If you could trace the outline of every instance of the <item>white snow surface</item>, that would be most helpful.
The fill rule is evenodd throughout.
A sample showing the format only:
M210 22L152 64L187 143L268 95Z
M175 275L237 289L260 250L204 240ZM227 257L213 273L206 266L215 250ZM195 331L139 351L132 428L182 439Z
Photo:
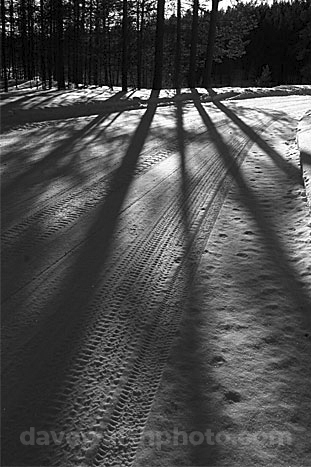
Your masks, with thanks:
M115 97L122 92L120 87L113 87L113 89L107 86L98 87L92 86L80 89L71 89L59 91L55 88L48 90L30 88L28 82L16 89L12 87L9 94L1 94L5 99L0 104L2 108L8 104L18 104L19 109L38 109L60 107L60 108L68 105L84 105L105 103L109 110L113 109L118 110L123 107L127 107L131 104L139 106L152 102L156 99L159 104L170 104L177 100L189 100L193 99L192 93L190 88L183 88L177 91L174 89L161 89L157 97L153 97L154 92L149 89L130 89L120 97L120 102L114 103L109 100ZM311 85L281 85L279 86L266 88L262 87L250 87L246 88L238 87L230 87L212 88L218 99L243 99L270 96L305 95L311 95ZM202 101L206 102L212 99L205 88L196 87L196 89ZM22 102L18 102L22 96L25 97L27 92L29 97Z
M174 428L195 433L210 428L216 433L225 433L228 439L248 434L249 444L219 443L211 449L178 444L151 445L142 435L134 466L211 465L216 466L267 465L271 466L308 465L310 450L307 436L310 431L310 312L311 290L310 213L306 201L306 191L311 201L310 166L310 132L311 86L279 86L272 88L223 87L208 91L204 88L152 91L145 89L122 92L120 88L94 87L61 91L29 89L25 86L1 97L3 180L10 209L6 209L7 242L11 250L9 291L3 323L5 341L12 363L11 387L15 390L14 370L25 366L22 376L26 382L32 369L28 360L23 361L23 348L43 330L48 338L50 330L44 326L54 314L68 282L76 294L64 301L65 317L68 303L79 308L81 291L88 284L91 299L84 305L90 312L90 323L85 322L85 336L73 354L67 376L75 365L97 329L92 327L92 312L104 308L105 342L96 341L89 354L96 360L102 347L106 349L99 366L89 367L97 379L104 368L114 385L94 384L83 375L62 392L67 431L94 432L99 446L103 442L112 456L105 465L113 465L116 446L105 434L136 355L143 336L150 331L150 363L154 362L152 350L161 344L155 333L152 312L165 295L181 263L185 270L183 279L192 291L185 306L181 297L169 296L166 304L169 311L185 307L167 362L150 410L137 424L142 433L171 433ZM138 275L122 302L122 320L118 302L110 304L106 294L100 295L106 284L97 253L105 251L101 241L102 217L110 222L109 212L101 211L101 202L105 207L106 185L101 182L101 175L119 173L124 178L115 193L116 205L106 205L118 212L107 270L115 268L116 295L122 292L124 270ZM217 165L230 174L221 199L219 212L209 233L204 213L214 199L205 187L202 168L213 171ZM142 248L138 257L129 254L148 233L150 237L175 208L175 215L163 231L163 237L170 248L157 244L154 255L158 268L144 260ZM97 446L55 446L57 461L65 465L90 465ZM290 446L269 445L250 437L254 433L269 433L273 430L288 432L294 441ZM129 404L142 401L141 410L150 405L144 402L144 388L138 379L123 397ZM194 271L195 248L186 253L194 231L197 244L205 244L194 277L187 277L187 270ZM146 138L142 141L136 131L151 105L156 103ZM122 331L130 343L118 361L118 347L105 345L114 334L123 337ZM131 151L139 153L138 172L130 165L121 167ZM83 243L89 233L88 248L78 274L75 269ZM154 376L141 363L146 355L138 354L137 364L147 382ZM245 150L245 159L235 171L227 164ZM129 465L126 450L132 447L126 444L118 453L121 465ZM129 431L137 412L128 415L125 408L121 415ZM166 310L158 320L164 329L173 325ZM35 392L27 396L26 411L37 401ZM126 169L134 172L127 191L123 188L128 182ZM53 206L54 197L63 196L66 203ZM139 267L145 267L147 282L137 273ZM92 280L94 264L98 266L98 282ZM23 242L26 249L21 260L17 250ZM144 299L138 318L134 305ZM42 217L38 216L46 203L51 207ZM122 204L117 204L119 193L124 189ZM153 303L147 299L160 288ZM185 202L183 188L188 186L189 195ZM57 327L53 328L55 338L51 345L58 341ZM156 164L149 166L153 154L158 159ZM14 395L8 394L7 399L14 406ZM75 197L67 201L67 191L74 193ZM181 224L185 235L177 236ZM121 263L122 256L129 258L128 263ZM38 405L43 414L46 404ZM25 221L20 232L18 222ZM200 233L200 221L206 229Z

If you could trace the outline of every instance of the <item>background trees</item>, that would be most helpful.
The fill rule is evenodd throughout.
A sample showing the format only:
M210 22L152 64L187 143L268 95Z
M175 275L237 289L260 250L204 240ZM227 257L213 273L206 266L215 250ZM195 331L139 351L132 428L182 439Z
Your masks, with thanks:
M129 87L178 87L188 85L192 87L202 84L203 80L205 85L253 85L259 82L263 72L269 71L269 80L271 84L311 82L311 4L309 0L297 0L261 5L237 3L234 7L217 12L217 25L209 10L197 0L187 3L180 0L154 0L1 0L2 56L1 80L3 89L8 84L12 85L24 80L31 80L45 88L56 82L60 89L66 86L103 85ZM209 0L208 5L217 10L218 0Z

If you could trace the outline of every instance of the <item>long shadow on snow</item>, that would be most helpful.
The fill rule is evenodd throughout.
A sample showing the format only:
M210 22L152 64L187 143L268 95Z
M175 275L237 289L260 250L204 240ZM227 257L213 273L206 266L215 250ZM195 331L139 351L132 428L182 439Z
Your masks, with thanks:
M75 132L63 141L63 140L50 152L42 159L34 163L25 171L14 179L7 185L3 186L3 196L16 188L16 186L21 186L26 188L37 184L45 184L48 180L63 176L76 170L76 166L75 161L77 156L83 147L76 151L74 151L74 147L86 136L107 119L111 112L103 111L90 122L81 130ZM115 102L119 100L126 92L121 91L108 100Z
M3 181L1 189L2 197L6 200L3 209L12 212L12 205L16 204L21 205L47 191L49 184L64 178L75 181L72 186L68 187L68 190L84 181L85 175L83 171L84 164L79 161L80 154L92 143L102 137L107 128L112 125L123 112L119 112L103 127L94 134L90 140L89 136L112 114L108 113L103 113L96 117L81 130L72 130L70 136L63 140L51 151L36 163L28 159L34 154L28 149L28 157L26 151L21 147L14 151L14 155L7 152L3 157L6 162L2 177ZM33 147L35 152L40 152L44 147L44 142ZM14 171L19 172L14 176L9 176L9 181L5 181L6 177L6 167L9 173ZM49 137L54 133L55 140L58 132L55 130L47 132ZM88 140L82 144L82 140L87 136ZM11 162L16 166L11 169L10 164ZM19 156L21 158L20 165L18 160ZM44 141L45 133L42 137ZM27 170L23 169L28 166Z
M291 177L293 176L302 184L301 176L301 172L297 168L287 161L282 157L270 146L249 126L238 117L238 115L228 108L221 102L215 99L211 102L219 109L233 121L239 128L271 158L280 169L286 173ZM213 89L208 89L209 93L212 98L217 95Z
M36 198L41 194L47 191L50 184L63 178L71 180L70 189L83 184L85 176L82 169L79 159L80 154L86 149L89 142L81 144L82 140L90 134L109 117L110 114L105 114L96 117L81 130L74 131L74 134L65 139L43 158L38 161L33 163L29 162L29 168L15 176L7 183L3 183L1 195L5 202L5 208L12 210L12 205L17 204L22 204ZM101 131L101 135L112 124L121 113L118 113Z
M301 157L301 162L302 164L311 165L311 150L310 152L302 151L301 154L300 159Z
M175 369L180 372L177 381L183 380L187 382L186 398L185 403L185 412L191 411L190 421L191 426L177 427L189 433L196 431L204 434L207 428L214 430L214 420L218 418L216 409L204 396L206 385L211 385L213 381L212 375L206 373L206 367L201 360L201 338L198 332L200 324L200 315L206 312L198 304L198 292L194 290L195 276L197 271L200 254L196 243L198 232L193 231L191 216L191 198L189 198L189 189L190 183L187 165L184 123L183 118L183 106L181 102L176 102L176 109L177 137L180 157L182 202L181 211L185 241L185 280L184 287L188 298L182 320L183 335L177 351L183 364ZM195 465L214 466L218 458L218 445L211 446L203 443L196 446L191 446L190 455L191 462ZM197 305L195 309L191 306L195 298ZM177 395L181 388L176 388ZM174 400L174 394L171 399Z
M109 112L103 112L97 116L81 130L76 132L60 142L53 150L37 162L33 163L29 163L30 167L16 176L7 183L2 182L1 191L1 195L3 203L2 232L6 228L7 220L11 224L29 209L40 195L45 192L51 183L65 177L71 180L70 184L70 189L81 186L81 190L84 180L84 176L79 167L78 157L86 147L88 142L81 145L81 141L90 134L112 114ZM123 113L119 112L106 126L101 133L105 130ZM113 101L120 99L125 93L122 91L111 97Z
M258 227L263 241L274 263L276 269L283 275L286 271L286 282L284 285L287 289L306 323L306 324L311 325L311 318L310 314L311 306L310 299L303 289L298 276L292 266L290 259L281 244L273 228L262 211L259 201L251 188L247 183L242 174L237 163L231 154L230 147L225 142L200 102L195 101L195 105L211 136L214 141L219 153L223 160L227 169L231 174L240 191L244 195L242 199L247 209L253 217ZM299 182L301 179L301 174L299 170L292 167L291 165L289 170L287 163L284 164L282 157L265 142L261 140L253 130L243 123L242 128L258 144L274 159L281 169L296 179L299 173ZM240 124L240 119L222 104L219 107L224 110L226 114ZM215 105L220 105L218 101Z
M102 123L110 114L104 113L95 118L79 132L63 141L46 156L38 162L33 164L30 168L11 181L9 186L3 186L2 199L4 206L8 203L9 209L3 210L2 215L2 232L10 225L14 224L24 213L31 210L39 196L44 193L49 185L63 177L70 177L70 189L76 188L81 191L85 182L83 174L79 172L79 165L78 160L79 155L83 149L83 145L74 150L75 146L81 142L83 138L92 133L96 127ZM12 247L15 253L13 257L7 261L2 263L2 302L8 298L14 291L20 287L20 283L19 278L28 273L28 269L34 268L28 260L24 261L24 258L30 258L34 261L35 255L41 252L33 248L25 253L25 244L38 236L42 227L40 224L31 224L27 230L20 234L17 240ZM16 255L17 251L21 251L20 256ZM120 95L125 94L120 91ZM113 99L118 99L114 95ZM28 196L24 194L28 192ZM112 121L116 120L117 116Z
M6 132L17 126L33 123L44 122L55 120L63 120L71 118L76 118L95 115L94 114L100 113L102 108L106 107L105 111L109 113L128 110L138 108L139 106L138 102L124 100L123 103L120 99L120 95L122 91L113 96L101 102L72 104L67 106L60 106L47 108L29 109L20 110L15 114L1 113L1 131ZM112 101L118 101L119 105L116 108L116 102L111 105ZM25 96L24 100L28 100Z
M173 457L180 459L182 455L184 460L192 465L214 465L218 457L217 446L209 446L204 443L197 446L189 446L184 436L189 436L191 432L205 433L206 429L214 427L214 422L218 417L217 408L211 406L204 395L207 384L212 384L212 376L206 373L206 367L201 360L199 331L202 314L206 312L199 307L193 308L193 301L198 302L198 295L195 289L195 277L201 252L198 247L197 238L200 228L195 222L197 213L193 206L191 185L194 181L191 176L189 163L187 159L187 143L193 134L186 131L184 127L183 103L177 100L175 104L175 111L176 131L169 134L168 140L169 144L174 143L179 156L180 186L180 208L181 229L180 234L182 245L182 255L179 259L180 269L177 278L171 282L176 300L175 306L180 308L182 312L180 323L176 323L178 327L177 335L172 344L159 389L155 397L155 411L151 411L146 427L146 436L157 426L159 413L157 412L158 402L160 403L160 420L164 414L171 414L161 429L170 432L172 425L180 433L174 440L170 439L160 450L154 448L152 454L148 445L149 457L153 466L159 458L165 466L175 451ZM138 452L135 465L145 465L143 440L142 445ZM166 457L167 450L171 453Z
M154 103L149 105L138 126L119 168L114 174L111 184L111 191L98 209L97 215L87 234L89 241L83 247L64 282L59 306L53 302L58 300L56 289L51 301L46 305L50 312L35 336L26 345L24 351L25 359L18 375L19 385L14 385L14 375L9 382L3 374L2 381L5 388L2 399L2 406L7 408L2 419L2 434L4 438L2 453L4 465L39 465L43 447L37 446L22 446L19 439L20 433L32 427L54 430L55 426L50 426L46 416L50 406L58 399L57 395L66 377L70 358L75 355L75 347L67 344L73 340L77 344L83 337L86 325L93 318L86 313L100 274L110 254L114 235L118 224L118 216L132 181L135 168L158 104ZM57 370L51 379L51 362L57 354ZM31 396L39 392L40 397Z
M60 94L64 91L47 90L45 91L19 91L12 93L5 94L7 95L1 94L1 99L4 103L1 107L1 111L7 112L13 110L13 111L20 110L22 107L23 103L28 103L34 100L39 100L40 106L43 102L45 103L53 99L57 94ZM14 97L18 97L12 101L6 102L4 101L14 98ZM47 98L42 100L41 98L43 96ZM50 94L50 96L46 97L47 95Z

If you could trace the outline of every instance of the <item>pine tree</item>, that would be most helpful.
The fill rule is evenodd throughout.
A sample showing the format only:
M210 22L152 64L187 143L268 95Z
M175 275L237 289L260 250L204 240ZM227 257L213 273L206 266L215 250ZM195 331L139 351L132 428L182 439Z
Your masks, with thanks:
M122 29L122 90L127 93L127 89L128 85L127 83L128 63L128 39L129 41L128 32L128 5L127 0L123 0L123 6Z
M163 49L164 27L164 20L165 0L158 0L157 5L157 20L156 27L155 50L154 69L153 90L159 90L162 88L163 68Z
M193 0L193 15L192 19L191 38L190 58L189 67L189 76L188 83L190 88L194 88L196 85L196 58L197 52L198 30L198 18L199 4L199 0Z
M7 63L7 58L6 37L6 12L4 0L1 0L1 15L2 37L2 66L4 85L4 91L8 93L8 84Z
M206 55L204 71L203 78L203 86L207 88L210 87L211 81L211 76L213 59L215 39L216 35L216 31L218 11L219 0L212 0L212 8L210 16L210 21L208 37L208 42L206 51Z

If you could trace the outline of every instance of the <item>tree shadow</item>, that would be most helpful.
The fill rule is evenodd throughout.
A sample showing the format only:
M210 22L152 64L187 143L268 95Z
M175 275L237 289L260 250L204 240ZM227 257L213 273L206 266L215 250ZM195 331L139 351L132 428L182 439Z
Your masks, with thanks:
M63 93L63 91L48 90L44 91L18 91L11 94L9 93L5 95L3 93L1 96L1 100L5 102L2 104L1 109L5 111L5 112L13 110L20 107L23 103L38 99L38 98L45 97L45 99L40 99L40 104L43 102L48 102L52 100L55 96L55 95ZM17 98L13 100L13 103L11 99L15 97ZM10 101L6 103L6 100Z
M301 162L303 166L304 164L311 167L311 152L301 151L300 156Z
M183 358L178 355L184 354L184 365L172 363L178 373L177 381L186 381L185 398L185 411L190 413L190 426L182 427L183 430L205 434L207 428L215 432L215 421L219 415L217 407L211 405L209 398L205 394L206 385L213 385L213 376L207 372L202 360L202 346L201 337L198 331L202 317L206 312L202 307L195 286L195 279L198 269L200 258L202 253L198 247L196 237L198 233L193 223L191 208L189 167L187 162L186 141L186 131L184 127L183 103L177 100L176 105L176 123L178 150L180 158L181 182L180 188L182 196L181 212L185 250L184 259L183 290L185 290L186 303L184 305L184 311L180 327L183 333L181 342L177 346L178 360ZM191 445L189 455L193 465L212 466L216 464L219 455L217 445L209 445L204 442L196 445ZM212 358L213 349L209 348L210 354L205 357ZM195 309L192 305L195 301L197 305ZM176 393L180 392L180 388L176 388ZM174 400L174 394L171 399Z
M52 206L57 196L74 188L80 192L90 184L88 177L82 170L83 166L79 160L81 154L89 143L89 136L93 134L96 128L100 127L110 114L103 112L86 125L82 130L76 131L60 143L50 152L37 162L33 163L19 174L1 186L2 208L2 224L1 228L2 236L6 235L6 231L24 216L24 213L32 213L32 223L26 222L26 228L22 230L14 242L10 241L9 247L6 248L2 260L2 303L10 297L14 291L18 290L28 274L33 268L37 258L45 251L46 256L56 246L45 241L35 253L32 245L32 239L37 238L42 232L42 226L34 216L38 216L42 207L39 202L51 187L54 193L47 200L48 206ZM101 131L101 135L121 114L121 113L115 115ZM123 96L124 92L120 92L119 96ZM82 144L84 137L86 141Z
M269 220L265 217L259 201L254 192L242 175L239 164L232 155L230 147L224 140L200 102L196 99L194 102L199 114L204 122L208 131L216 146L219 154L223 159L226 169L232 176L242 195L242 199L248 212L251 214L257 225L264 245L274 264L275 268L284 279L284 285L300 313L303 320L306 326L311 326L311 307L310 298L304 290L297 274L292 265L289 257ZM301 174L299 170L288 165L268 144L256 136L252 130L222 104L217 102L216 106L222 110L239 125L244 132L255 142L275 161L280 168L297 181L299 173L299 182L301 183Z
M1 231L3 244L5 239L11 238L6 245L2 259L2 303L28 282L28 278L34 268L39 267L38 271L44 269L57 259L57 244L60 238L66 238L66 234L71 227L75 225L77 218L83 214L88 215L94 211L94 205L90 206L79 213L79 204L82 208L91 194L94 183L98 190L106 187L109 181L105 165L117 165L113 160L114 153L110 151L103 160L96 159L97 172L91 164L89 172L81 171L84 167L79 155L86 148L81 143L76 151L74 147L80 139L72 137L73 141L72 145L67 142L66 149L59 154L60 149L54 150L48 155L52 157L51 161L44 160L42 165L38 164L33 174L29 172L26 181L22 174L18 185L15 178L10 184L12 192L6 192L7 186L3 187L2 202L3 202ZM49 230L50 225L60 229L57 239ZM68 221L62 224L62 209L66 212ZM49 220L49 215L54 216L55 226ZM69 196L73 193L80 197L81 201L77 202L76 196ZM83 129L78 136L82 139L85 135ZM17 237L16 232L19 228L19 222L22 226ZM42 264L42 254L44 250L45 260ZM60 160L59 156L65 157L65 161ZM44 218L48 224L41 223ZM101 128L101 134L107 128ZM90 132L93 126L88 126ZM101 176L101 167L104 171ZM95 124L102 123L98 120ZM26 212L29 217L24 217ZM73 215L72 220L68 216ZM40 179L42 172L44 176ZM88 173L92 173L91 178ZM108 126L113 122L109 122Z
M11 180L9 184L4 184L2 188L3 196L9 195L16 190L16 187L27 189L28 186L32 188L38 185L42 185L46 187L49 180L57 179L60 177L65 177L69 175L74 178L79 174L76 173L78 166L76 159L79 153L83 148L79 148L79 151L75 151L75 146L85 137L99 125L105 121L109 114L103 114L96 117L81 130L74 131L72 135L62 141L50 152L40 160L29 164L28 168Z
M4 205L8 207L3 213L3 227L6 223L7 216L11 223L14 222L15 205L20 203L21 200L26 201L29 208L29 203L33 203L42 193L46 192L50 184L65 178L71 181L70 185L77 186L82 184L86 181L83 172L79 163L79 156L89 143L89 136L107 120L111 113L104 111L94 118L81 130L76 130L66 138L61 140L47 155L35 162L23 161L25 165L26 169L22 168L21 172L11 178L6 184L4 179L1 188L1 194ZM123 113L119 111L101 131L101 134ZM113 96L113 101L121 98L125 93L121 91L118 95ZM84 138L88 138L86 142L81 144ZM21 215L17 209L16 216ZM22 205L24 211L28 208Z
M13 384L17 375L8 378L4 375L1 380L5 386L3 397L3 406L8 408L2 420L3 432L6 444L15 446L14 459L20 463L27 452L27 465L38 465L40 446L22 446L19 440L20 433L30 426L54 429L46 419L46 413L56 400L67 374L70 356L75 355L75 348L83 338L86 328L93 318L88 307L94 295L94 289L112 252L115 232L118 226L119 215L134 177L135 169L157 107L157 102L149 104L133 136L119 167L113 174L107 195L97 210L96 215L85 236L87 240L82 246L78 257L70 266L59 290L55 290L42 313L45 318L40 324L38 331L25 346L24 352L27 356L23 366L12 371L18 373L19 386ZM57 354L59 364L53 382L50 378L51 362ZM29 394L37 392L43 390L38 400L34 400L31 407L23 402L29 400ZM5 452L3 456L10 456L13 452ZM67 348L69 340L71 348ZM153 98L158 94L154 91ZM59 358L60 353L64 358Z
M75 135L71 136L64 142L63 141L55 148L49 156L49 154L42 160L44 161L39 161L39 165L46 161L57 156L62 158L62 151L63 149L66 155L66 149L70 149L70 145L73 144L76 138L79 139L86 135L109 116L113 112L109 111L102 107L98 115L94 117L92 121L87 125L83 129L81 133L80 129ZM117 102L127 93L121 91L116 94L110 98L104 102ZM8 161L11 156L7 155L5 160ZM59 155L57 153L59 149ZM34 167L36 166L34 163ZM33 168L32 166L30 170ZM118 113L121 114L121 112Z
M232 120L244 133L268 155L281 170L288 174L289 177L293 177L302 184L301 176L301 172L297 168L287 161L282 157L262 139L258 133L257 133L249 126L242 120L238 116L238 115L231 110L218 100L213 98L217 95L213 89L209 87L208 91L212 99L213 104Z
M104 111L106 113L111 113L139 108L139 104L135 101L127 99L136 91L133 91L128 95L126 100L121 98L128 93L124 91L120 91L115 94L104 101L100 102L76 103L71 103L68 105L63 105L59 104L54 107L22 109L18 109L16 113L7 113L10 111L9 107L5 108L5 112L1 112L1 130L3 133L21 125L52 121L64 120L72 118L76 118L100 114ZM28 97L24 97L23 100L27 101ZM14 108L14 103L12 103L12 108Z

